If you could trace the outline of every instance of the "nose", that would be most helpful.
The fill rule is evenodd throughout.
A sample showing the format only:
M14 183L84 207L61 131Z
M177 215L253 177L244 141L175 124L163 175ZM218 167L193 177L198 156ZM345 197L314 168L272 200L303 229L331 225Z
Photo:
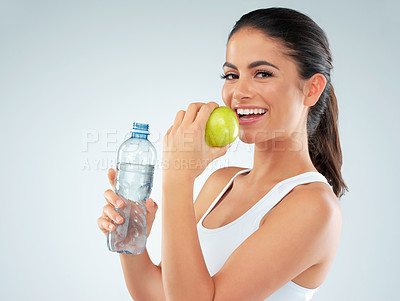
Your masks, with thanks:
M238 101L242 101L247 99L251 99L254 95L252 91L251 84L246 78L241 77L236 81L233 92L233 99L237 100Z

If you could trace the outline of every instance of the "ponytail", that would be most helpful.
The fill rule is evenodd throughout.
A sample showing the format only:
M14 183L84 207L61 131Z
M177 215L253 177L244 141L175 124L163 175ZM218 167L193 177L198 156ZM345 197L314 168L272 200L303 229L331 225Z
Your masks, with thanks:
M314 165L319 172L325 176L332 187L335 194L338 198L342 197L348 189L347 185L345 184L341 174L342 158L342 154L339 137L338 126L338 108L336 96L333 87L330 85L326 87L329 89L324 92L321 98L327 97L326 102L321 99L311 108L308 116L307 125L309 138L308 139L309 154ZM316 127L312 125L317 125Z

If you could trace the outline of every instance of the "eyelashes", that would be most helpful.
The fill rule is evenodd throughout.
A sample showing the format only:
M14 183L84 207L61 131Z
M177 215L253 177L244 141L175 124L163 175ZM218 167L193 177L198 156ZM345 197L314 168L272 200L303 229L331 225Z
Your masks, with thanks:
M226 80L227 79L231 79L228 77L232 76L234 76L238 77L236 75L231 73L226 73L228 74L222 74L221 73L220 78Z
M271 72L263 70L259 70L258 72L257 70L255 74L257 78L259 76L257 75L262 75L262 76L258 78L267 78L273 76L273 74ZM233 73L227 73L226 74L222 74L221 73L220 78L226 80L238 79L239 77L239 76Z
M265 71L258 71L257 70L256 75L261 74L263 74L262 78L271 77L273 74L271 72Z

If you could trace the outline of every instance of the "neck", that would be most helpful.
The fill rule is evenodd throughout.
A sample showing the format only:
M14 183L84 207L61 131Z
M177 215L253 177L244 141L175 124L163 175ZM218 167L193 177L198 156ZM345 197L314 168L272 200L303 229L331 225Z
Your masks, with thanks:
M309 171L317 171L312 163L308 150L307 136L305 132L304 134L298 134L283 138L279 137L265 142L255 144L254 153L254 161L253 168L248 175L249 183L261 183L267 181L279 181Z

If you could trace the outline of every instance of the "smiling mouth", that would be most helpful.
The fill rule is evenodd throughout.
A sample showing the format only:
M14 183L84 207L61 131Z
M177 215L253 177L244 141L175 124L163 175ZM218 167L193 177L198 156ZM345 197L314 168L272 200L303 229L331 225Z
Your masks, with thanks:
M236 111L237 115L240 120L251 120L257 118L259 118L263 115L268 112L268 110L259 108L251 109L245 109L238 108Z

